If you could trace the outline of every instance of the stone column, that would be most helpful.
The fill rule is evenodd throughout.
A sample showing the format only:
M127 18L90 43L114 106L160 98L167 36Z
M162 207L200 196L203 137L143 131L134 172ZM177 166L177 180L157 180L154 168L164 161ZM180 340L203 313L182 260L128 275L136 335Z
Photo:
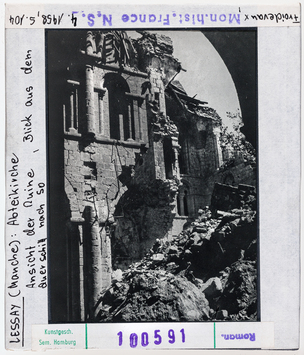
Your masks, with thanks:
M78 89L79 88L75 87L75 107L74 118L74 122L73 126L78 132L79 126L79 115L78 98Z
M70 126L69 129L73 129L75 128L74 125L74 92L72 88L71 87L70 96L70 118L69 116L70 122L69 121Z
M180 177L180 172L178 159L179 149L181 148L178 143L178 138L176 137L171 137L172 143L172 148L174 152L174 171L173 175L177 178L179 179Z
M87 133L89 133L95 135L95 130L94 109L94 85L93 68L92 66L87 64L86 67L86 109L87 129Z
M184 195L185 197L184 191L180 191L178 195L178 201L180 208L180 216L185 216L184 203Z
M138 127L138 138L140 141L143 140L142 125L141 118L142 120L141 115L141 103L138 101L136 102L137 106L137 111Z
M94 208L90 206L88 209L88 222L91 228L90 229L90 262L89 269L91 288L90 286L91 291L89 295L89 308L90 318L94 317L95 313L96 306L102 293L103 288L102 285L102 245L101 238L99 230L100 230L99 226L98 217Z
M98 118L97 131L99 135L104 136L105 134L104 129L105 131L104 124L105 126L104 117L104 103L103 99L104 99L105 92L104 90L100 91L102 90L98 91Z
M124 118L122 114L119 114L119 140L124 140Z
M86 53L89 54L93 54L94 43L94 39L93 34L91 31L88 31L86 35Z
M139 104L137 100L134 100L133 102L134 120L135 140L138 141L141 139L140 128L140 121L139 108L138 106Z
M111 249L110 230L108 226L102 228L101 236L102 246L102 283L103 289L105 289L109 287L111 283L112 266L111 251Z
M83 323L85 320L85 303L84 284L85 284L84 277L84 267L83 238L83 227L80 223L78 227L79 231L79 281L79 285L80 293L79 291L80 301L80 319Z
M132 103L130 102L128 102L128 119L129 137L127 138L132 139L133 132L132 125Z
M86 73L86 115L87 129L87 133L93 134L94 136L95 132L94 111L94 85L93 66L88 64L86 64L86 69L85 67ZM86 53L92 56L94 47L94 42L93 33L90 31L87 32L86 41Z
M164 158L163 137L162 139L161 134L153 132L153 139L151 143L151 146L153 150L154 160L155 170L155 174L154 178L163 180L166 179L165 159Z
M219 127L215 127L213 133L214 131L214 142L215 148L217 155L216 168L220 167L223 163L223 157L222 150L220 146L220 140L219 142L220 133L220 129Z

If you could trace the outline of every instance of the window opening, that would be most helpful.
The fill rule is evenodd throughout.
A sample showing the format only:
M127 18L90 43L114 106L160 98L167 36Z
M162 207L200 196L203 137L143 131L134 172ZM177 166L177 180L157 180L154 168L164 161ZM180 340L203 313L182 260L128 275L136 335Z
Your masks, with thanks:
M110 128L110 138L120 140L135 139L134 118L134 114L133 101L125 94L130 92L129 87L127 83L124 78L117 74L107 74L105 77L105 82L104 86L107 87L109 95L109 106Z
M207 131L205 130L201 130L203 131L199 131L197 145L197 149L204 149L206 147L207 139Z
M186 141L182 134L180 134L178 138L180 147L181 147L179 151L178 158L179 164L180 174L186 174L188 173L187 164L187 154L186 145Z
M163 144L164 153L165 167L166 178L168 179L172 179L173 177L173 166L175 158L174 150L173 150L171 138L165 137Z
M73 130L78 131L79 127L79 89L78 87L79 83L71 81L68 81L68 89L67 96L63 105L64 132L68 132L72 129Z
M188 193L186 189L184 192L183 202L184 206L184 215L187 216L189 215L188 210Z

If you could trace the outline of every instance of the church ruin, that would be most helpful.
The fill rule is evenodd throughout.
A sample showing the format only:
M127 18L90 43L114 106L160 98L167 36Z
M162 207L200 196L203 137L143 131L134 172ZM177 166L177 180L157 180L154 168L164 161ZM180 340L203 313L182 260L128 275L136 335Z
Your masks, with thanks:
M210 204L215 182L236 186L243 183L255 185L255 167L221 140L222 124L220 117L206 102L188 96L180 82L175 79L183 65L173 56L173 47L170 38L159 33L141 31L141 37L133 41L125 31L78 31L47 31L48 59L48 87L49 179L50 230L49 238L51 273L50 278L51 322L79 322L88 320L92 317L104 290L110 285L112 272L117 269L123 270L144 256L157 239L171 238L182 230L185 223L195 219L198 210Z

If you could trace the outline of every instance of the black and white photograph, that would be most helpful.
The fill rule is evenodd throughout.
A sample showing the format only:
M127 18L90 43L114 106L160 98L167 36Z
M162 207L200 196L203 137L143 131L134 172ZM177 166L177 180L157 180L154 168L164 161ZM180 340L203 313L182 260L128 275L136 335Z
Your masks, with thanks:
M301 5L262 4L258 5L152 4L84 4L7 4L5 10L5 138L5 205L3 262L5 266L5 347L7 351L83 350L122 351L164 350L239 351L300 350L301 288L301 153Z
M260 320L259 261L259 199L257 159L258 147L257 28L213 28L200 30L162 29L112 30L82 29L45 31L48 212L49 323L198 322L239 322Z

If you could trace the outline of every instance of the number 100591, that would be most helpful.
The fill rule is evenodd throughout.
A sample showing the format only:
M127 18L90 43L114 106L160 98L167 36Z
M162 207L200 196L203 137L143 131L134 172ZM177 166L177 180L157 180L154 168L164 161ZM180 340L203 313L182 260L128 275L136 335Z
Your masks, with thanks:
M150 344L160 345L161 344L165 345L165 343L174 344L177 339L181 340L182 343L185 343L185 332L182 328L179 333L175 333L174 329L169 329L167 334L161 334L161 330L154 330L154 336L149 335L146 331L140 334L132 333L130 334L129 339L124 339L123 331L117 332L118 340L118 346L122 346L124 341L128 341L131 348L135 348L138 346L146 347Z

